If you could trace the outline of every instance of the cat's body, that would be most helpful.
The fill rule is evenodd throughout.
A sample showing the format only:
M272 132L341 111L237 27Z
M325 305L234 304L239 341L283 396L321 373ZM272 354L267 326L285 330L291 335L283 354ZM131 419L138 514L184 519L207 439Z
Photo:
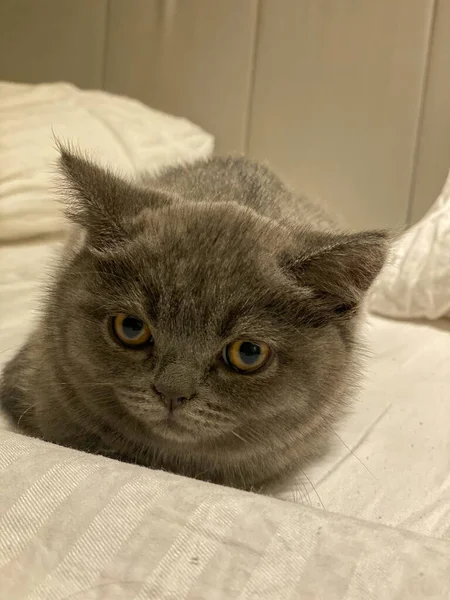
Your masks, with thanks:
M61 163L70 187L68 213L79 229L67 246L38 327L16 357L6 367L0 392L0 402L14 424L28 434L76 448L237 487L256 490L298 468L321 452L335 421L345 410L357 368L357 334L359 306L365 293L383 263L387 247L387 235L377 232L348 235L331 232L332 223L318 207L293 195L269 170L243 159L214 159L188 167L177 167L143 183L129 184L63 149ZM122 345L111 328L117 326L117 315L135 315L151 328L151 340L136 348ZM228 361L228 349L251 340L253 352L267 350L267 362L254 372L238 371Z

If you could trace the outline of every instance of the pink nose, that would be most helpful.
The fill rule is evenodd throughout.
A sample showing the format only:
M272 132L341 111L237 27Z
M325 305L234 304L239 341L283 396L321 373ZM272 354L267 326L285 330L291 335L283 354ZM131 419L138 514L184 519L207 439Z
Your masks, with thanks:
M192 397L192 394L186 392L189 390L185 390L162 383L157 382L154 386L154 389L156 393L167 407L171 411L180 406Z

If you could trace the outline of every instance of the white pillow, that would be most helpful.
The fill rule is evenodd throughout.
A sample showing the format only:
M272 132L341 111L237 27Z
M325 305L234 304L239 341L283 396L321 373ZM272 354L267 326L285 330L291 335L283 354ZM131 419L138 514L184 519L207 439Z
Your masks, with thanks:
M132 173L138 170L157 170L165 165L191 161L212 154L213 138L190 122L155 111L134 100L98 91L83 91L67 83L32 85L0 82L0 242L48 234L59 234L67 227L61 217L59 206L51 191L54 184L54 164L57 157L54 137L69 141L84 149L101 163L111 165L124 173Z
M450 173L438 199L424 218L404 234L394 247L391 260L384 268L374 284L368 302L369 309L384 316L399 318L421 318L436 319L450 315Z

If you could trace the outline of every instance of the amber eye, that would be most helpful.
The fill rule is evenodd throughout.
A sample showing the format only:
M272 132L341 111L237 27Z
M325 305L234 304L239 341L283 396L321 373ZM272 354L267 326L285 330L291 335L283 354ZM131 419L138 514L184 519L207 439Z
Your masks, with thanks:
M270 347L267 344L259 342L258 343L250 340L240 339L226 346L222 354L224 362L230 367L240 372L245 373L253 372L259 370L266 364L271 355Z
M121 313L113 318L112 325L113 330L118 339L124 344L131 347L138 347L152 342L153 340L149 326L143 321L137 317Z

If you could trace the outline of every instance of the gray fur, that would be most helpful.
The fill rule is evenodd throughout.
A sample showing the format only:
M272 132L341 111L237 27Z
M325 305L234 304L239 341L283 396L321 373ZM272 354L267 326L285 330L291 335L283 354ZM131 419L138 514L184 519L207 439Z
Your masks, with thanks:
M62 148L60 161L68 216L77 227L57 270L38 327L5 370L0 393L3 409L22 432L70 447L241 488L258 490L321 455L335 420L345 412L358 370L358 326L361 301L385 260L389 237L385 232L338 233L325 213L317 206L292 194L267 168L242 158L216 158L190 166L169 169L158 177L131 183L97 166L73 151ZM273 351L273 361L258 373L242 375L229 370L220 359L223 346L239 337L267 342ZM153 349L137 350L124 348L114 340L109 327L110 318L121 311L141 317L150 322L155 342ZM155 381L187 392L194 397L169 414L176 426L168 425L169 411L153 389Z

